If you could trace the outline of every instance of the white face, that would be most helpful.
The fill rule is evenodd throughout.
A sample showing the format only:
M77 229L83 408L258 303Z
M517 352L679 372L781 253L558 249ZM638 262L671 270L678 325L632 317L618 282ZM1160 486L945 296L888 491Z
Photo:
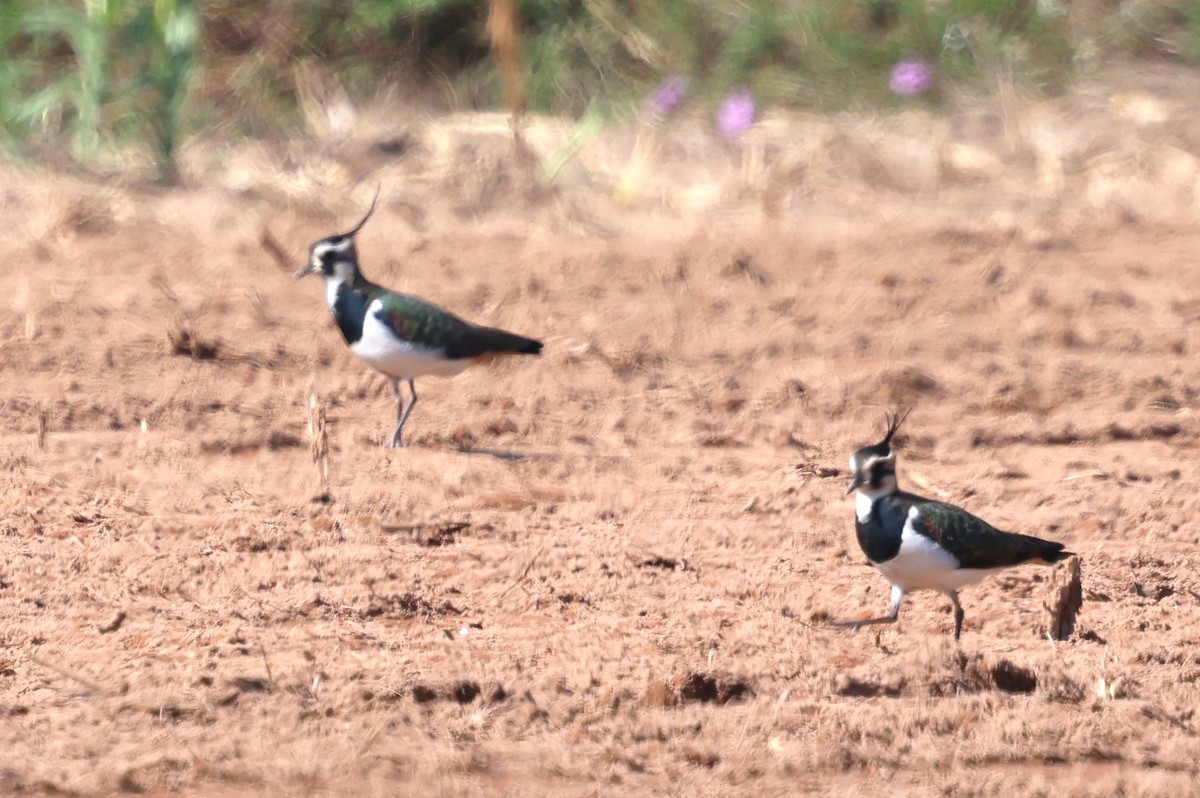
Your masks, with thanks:
M865 485L859 487L855 493L855 505L856 515L861 522L867 522L873 509L874 502L880 498L889 495L893 491L882 489L873 490Z
M894 464L896 459L896 454L894 451L885 456L871 455L859 464L853 455L849 462L849 468L852 473L861 473L865 475L871 474L879 463L889 463Z
M309 267L310 272L319 274L327 279L333 279L339 281L346 281L352 279L354 274L354 248L353 239L343 236L317 242L312 248Z
M892 451L885 456L870 454L865 459L859 460L860 452L850 458L849 463L849 470L855 477L855 482L862 481L856 486L859 492L879 495L895 491L897 486L894 468L896 453ZM887 467L881 468L885 463Z
M863 484L857 487L855 493L855 500L856 514L860 521L866 522L870 516L874 502L883 497L896 493L898 486L894 473L888 473L877 478L875 485Z

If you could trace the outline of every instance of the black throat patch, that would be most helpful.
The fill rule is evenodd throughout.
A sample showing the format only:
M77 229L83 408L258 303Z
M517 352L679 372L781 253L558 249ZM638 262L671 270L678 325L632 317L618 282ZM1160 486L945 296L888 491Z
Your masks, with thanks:
M876 563L885 562L892 559L899 553L910 504L899 498L897 493L877 499L874 503L870 515L866 521L856 519L857 538L861 548L871 562Z
M347 344L352 345L361 339L366 312L371 300L366 293L355 290L345 283L338 285L335 301L330 310Z

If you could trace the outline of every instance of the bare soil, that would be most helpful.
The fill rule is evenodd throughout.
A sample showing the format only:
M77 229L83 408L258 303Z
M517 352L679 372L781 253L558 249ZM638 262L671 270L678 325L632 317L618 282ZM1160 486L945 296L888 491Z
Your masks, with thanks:
M507 210L472 214L430 188L418 207L388 198L358 244L369 276L480 321L544 339L545 353L420 382L406 450L385 450L394 410L386 384L345 351L316 280L297 282L259 245L265 228L298 266L310 241L350 224L362 204L318 211L205 188L160 192L11 169L6 172L0 329L0 793L79 795L627 795L631 794L1180 795L1196 793L1200 753L1200 514L1197 409L1200 405L1200 231L1193 222L1099 216L1062 225L1043 214L995 222L986 185L918 199L893 191L764 219L755 204L704 217L605 206L604 226L579 225L577 209L502 186ZM1053 570L1026 565L964 591L965 633L957 646L944 598L912 595L897 626L848 634L825 621L883 613L888 587L856 548L845 464L854 448L877 440L886 410L914 405L899 447L902 485L967 507L1001 527L1062 540L1081 556L1084 605L1068 641L1047 639Z

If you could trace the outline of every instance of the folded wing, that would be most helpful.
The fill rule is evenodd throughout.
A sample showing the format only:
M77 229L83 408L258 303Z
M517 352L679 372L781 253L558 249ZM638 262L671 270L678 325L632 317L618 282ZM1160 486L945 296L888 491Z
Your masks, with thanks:
M1063 544L1044 540L1032 536L1001 531L957 506L925 500L918 505L918 516L913 525L915 530L936 542L958 559L962 568L986 569L1003 567L1036 560L1053 563L1073 555L1064 549Z
M451 359L477 359L506 354L538 354L542 348L541 342L502 330L473 324L418 298L389 292L379 296L380 306L375 312L376 318L385 325L400 339L430 349L443 351L445 357Z

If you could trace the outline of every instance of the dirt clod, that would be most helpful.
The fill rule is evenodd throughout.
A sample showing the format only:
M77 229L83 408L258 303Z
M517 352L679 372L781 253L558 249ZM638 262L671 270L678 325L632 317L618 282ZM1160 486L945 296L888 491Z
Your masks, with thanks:
M168 331L168 338L172 353L198 360L214 360L218 357L221 347L218 341L201 337L190 329L185 327L180 327Z
M481 689L477 683L470 681L457 682L452 688L451 695L454 701L461 704L471 703L480 693Z
M731 701L743 700L753 695L753 690L747 682L725 675L698 673L690 673L678 682L677 692L681 701L688 702L713 703L723 705Z
M1036 690L1038 683L1037 676L1032 670L1018 666L1007 659L1002 659L991 666L991 677L996 687L1004 692L1015 693L1031 693Z

